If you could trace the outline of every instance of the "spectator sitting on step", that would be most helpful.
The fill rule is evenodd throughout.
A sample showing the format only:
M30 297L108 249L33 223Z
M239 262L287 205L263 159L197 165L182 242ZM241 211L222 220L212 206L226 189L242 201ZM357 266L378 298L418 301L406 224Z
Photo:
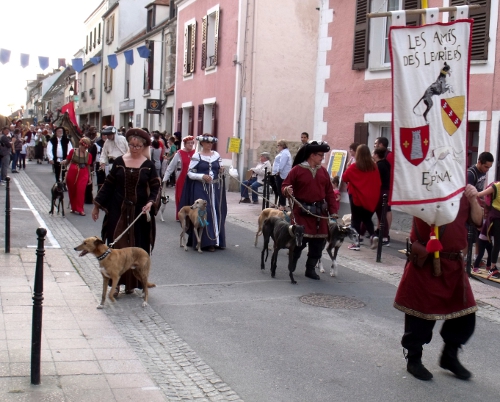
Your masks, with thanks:
M267 167L267 172L271 172L272 167L270 161L269 162L270 154L267 152L262 152L260 155L260 163L255 167L250 169L252 175L249 179L242 182L241 189L241 198L240 203L251 203L248 192L249 192L248 186L252 189L252 200L253 204L259 204L257 190L261 185L262 187L265 174L265 170Z

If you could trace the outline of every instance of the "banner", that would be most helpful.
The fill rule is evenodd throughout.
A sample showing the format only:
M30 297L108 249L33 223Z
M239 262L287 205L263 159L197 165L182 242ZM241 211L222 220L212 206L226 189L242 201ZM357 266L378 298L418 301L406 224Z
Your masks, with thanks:
M420 218L429 224L442 225L452 222L458 213L459 202L466 184L466 150L470 52L472 20L461 20L451 23L440 23L416 27L390 27L390 42L393 94L392 133L394 160L391 189L391 205L397 205L402 211Z

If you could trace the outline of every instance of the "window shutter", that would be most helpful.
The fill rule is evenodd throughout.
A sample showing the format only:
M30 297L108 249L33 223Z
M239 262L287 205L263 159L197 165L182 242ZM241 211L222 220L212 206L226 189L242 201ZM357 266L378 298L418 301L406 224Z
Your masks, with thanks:
M111 92L112 87L113 75L113 69L109 68L108 70L110 75L109 78L109 89Z
M104 71L104 89L107 93L108 89L108 66L105 66Z
M419 26L422 24L421 21L421 14L417 14L419 15L407 15L406 18L406 25L409 26ZM404 10L419 9L421 8L420 0L404 0L403 8Z
M194 106L190 107L189 106L189 110L188 131L188 135L193 136L194 134Z
M183 75L187 75L188 73L188 68L187 64L188 62L187 58L189 42L188 37L189 27L187 26L185 26L184 39L184 62Z
M177 125L177 132L183 133L182 132L182 120L183 110L182 108L178 108Z
M355 142L361 144L368 145L368 127L369 123L359 122L361 123L355 123L354 143Z
M207 52L207 38L208 20L208 16L204 16L202 20L202 33L201 54L201 70L205 70L206 66Z
M196 23L195 21L192 25L191 40L191 58L190 63L191 63L189 72L192 73L195 71L195 65L196 39Z
M352 70L360 70L368 68L369 24L369 20L366 16L370 9L370 0L356 0L356 13L355 26L353 50Z
M451 0L451 6L457 6L469 4L470 5L479 5L484 6L477 10L469 10L469 17L474 20L472 31L472 39L471 60L488 60L489 29L491 0L470 0L467 2L464 0ZM454 16L452 16L451 20L455 20Z
M216 11L215 23L214 34L214 58L213 65L217 65L218 63L218 48L219 32L219 28L220 10Z
M112 42L114 38L114 15L112 15L111 20L111 27L110 42Z
M197 134L202 136L203 132L204 106L205 105L199 105L198 108L198 123Z
M217 110L217 103L214 103L212 106L212 117L211 134L216 138L218 138L218 129ZM213 147L214 150L217 150L217 143L215 143Z

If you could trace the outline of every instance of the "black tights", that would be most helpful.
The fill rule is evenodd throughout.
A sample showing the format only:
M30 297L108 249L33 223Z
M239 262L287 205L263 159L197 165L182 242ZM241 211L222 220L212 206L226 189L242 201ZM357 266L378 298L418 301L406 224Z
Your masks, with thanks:
M488 253L487 262L486 266L491 268L492 252L492 246L490 242L488 240L478 239L478 248L477 255L476 259L474 263L474 268L479 268L480 264L486 250Z
M351 210L351 226L359 233L361 233L361 223L363 223L367 231L369 232L370 236L374 236L374 225L372 219L373 213L367 210L360 206L356 206L353 202L351 194L349 198Z
M494 240L493 243L492 257L491 259L492 265L496 266L496 265L500 251L500 219L494 219L493 222L493 226L492 228Z

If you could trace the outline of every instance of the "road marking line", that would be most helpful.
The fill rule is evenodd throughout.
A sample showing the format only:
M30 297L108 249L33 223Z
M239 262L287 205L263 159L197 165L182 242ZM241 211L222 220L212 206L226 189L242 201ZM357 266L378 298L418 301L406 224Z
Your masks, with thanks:
M12 208L13 212L14 210L21 211L32 211L28 208L17 208L16 207Z
M61 248L59 244L48 227L45 222L42 218L37 210L36 210L24 191L21 187L20 182L16 179L12 179L18 188L21 195L24 199L29 208L37 220L41 227L45 227L47 231L47 235L46 235L52 246L51 248Z

